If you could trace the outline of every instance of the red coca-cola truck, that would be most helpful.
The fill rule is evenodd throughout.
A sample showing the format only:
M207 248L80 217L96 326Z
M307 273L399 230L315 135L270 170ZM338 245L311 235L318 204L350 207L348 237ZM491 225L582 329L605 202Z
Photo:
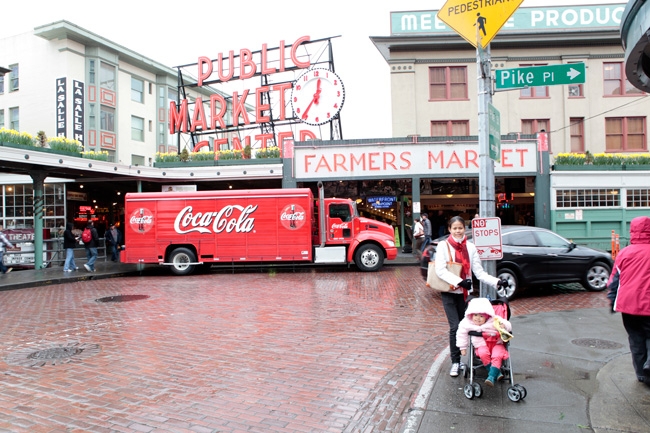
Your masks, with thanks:
M244 262L304 262L341 264L354 263L362 271L375 271L382 267L385 259L392 260L397 256L393 228L387 224L359 216L355 202L349 199L325 198L320 184L319 202L315 202L312 192L309 188L226 191L128 193L125 198L125 248L121 257L124 263L157 264L169 266L175 275L191 274L197 267L209 267L215 264L238 264Z

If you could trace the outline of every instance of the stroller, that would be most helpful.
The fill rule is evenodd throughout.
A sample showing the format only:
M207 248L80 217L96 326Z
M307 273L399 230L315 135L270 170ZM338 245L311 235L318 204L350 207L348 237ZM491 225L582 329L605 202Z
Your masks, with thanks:
M478 398L482 396L483 390L481 386L478 382L474 382L474 376L476 369L485 367L476 353L470 339L467 356L468 356L468 365L461 365L462 373L465 378L469 377L469 383L465 385L463 389L465 396L469 399ZM508 388L507 395L510 400L514 402L518 402L526 397L527 393L526 389L522 385L514 383L514 375L512 369L511 356L503 361L501 368L501 372L503 375L503 380L509 380L510 384ZM490 301L495 311L495 314L506 319L510 319L510 310L507 298L502 297ZM506 332L500 337L503 339L506 349L509 353L509 341L513 336ZM480 337L484 336L480 332L470 331L468 335Z

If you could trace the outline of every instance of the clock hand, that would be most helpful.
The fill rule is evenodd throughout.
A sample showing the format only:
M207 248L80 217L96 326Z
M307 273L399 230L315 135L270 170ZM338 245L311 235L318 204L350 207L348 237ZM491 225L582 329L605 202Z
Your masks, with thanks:
M310 109L314 103L318 104L319 102L320 95L321 91L320 85L322 80L318 79L317 84L317 88L316 92L313 96L312 100L307 107L304 112L302 116L303 121L304 120L308 119L308 113Z

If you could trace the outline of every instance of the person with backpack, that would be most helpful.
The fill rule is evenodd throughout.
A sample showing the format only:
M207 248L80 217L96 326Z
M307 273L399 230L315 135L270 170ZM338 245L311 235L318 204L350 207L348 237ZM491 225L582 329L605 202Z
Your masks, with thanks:
M98 256L98 252L99 238L97 230L95 229L92 221L89 221L86 227L82 233L81 239L84 244L88 261L84 264L84 268L89 272L95 272L95 263Z

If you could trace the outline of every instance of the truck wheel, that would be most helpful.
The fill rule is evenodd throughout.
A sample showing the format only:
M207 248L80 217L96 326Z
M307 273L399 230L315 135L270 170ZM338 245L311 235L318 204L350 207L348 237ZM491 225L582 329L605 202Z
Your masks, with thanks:
M191 274L194 270L195 266L188 263L196 262L196 258L193 252L186 248L178 248L173 251L170 256L170 260L169 260L172 264L171 269L172 273L176 275L187 275Z
M376 271L382 267L384 258L383 253L380 248L373 244L367 244L359 247L355 254L355 263L361 271Z

